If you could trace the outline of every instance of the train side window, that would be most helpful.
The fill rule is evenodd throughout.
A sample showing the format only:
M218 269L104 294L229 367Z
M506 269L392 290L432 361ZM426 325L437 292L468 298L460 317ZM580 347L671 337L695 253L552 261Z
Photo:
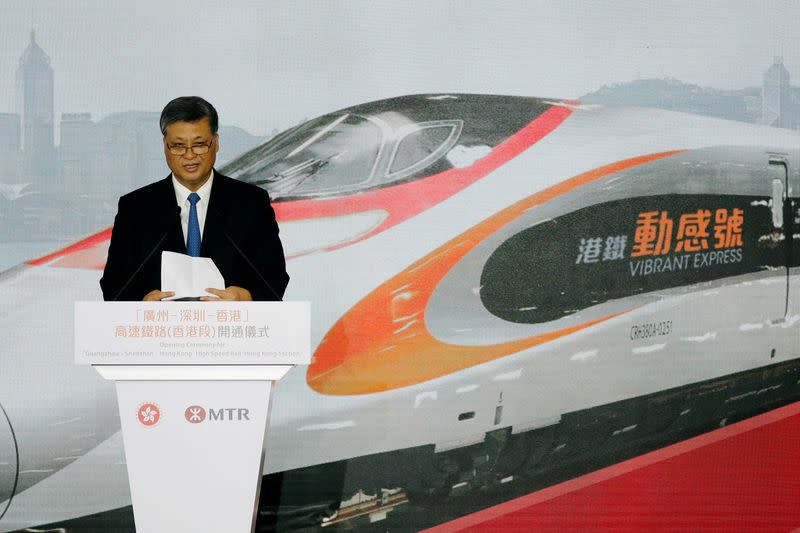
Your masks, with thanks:
M784 203L786 199L786 189L785 184L787 180L788 172L788 167L785 161L780 156L770 157L769 166L769 175L771 179L771 199L772 221L775 228L782 228L784 223L783 218L783 213Z
M464 122L460 120L444 120L410 125L398 131L399 140L393 153L389 167L388 177L390 181L395 181L419 171L431 164L447 153L459 138Z
M778 179L772 179L772 215L773 225L777 228L781 228L783 225L783 205L784 189L782 180Z

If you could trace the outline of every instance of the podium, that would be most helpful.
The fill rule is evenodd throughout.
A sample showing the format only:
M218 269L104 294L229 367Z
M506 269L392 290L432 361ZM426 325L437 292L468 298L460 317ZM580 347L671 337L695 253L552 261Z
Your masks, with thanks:
M166 531L218 532L253 532L261 481L273 385L295 365L310 361L310 306L308 302L213 302L75 302L75 362L93 366L104 378L115 381L134 516L137 533L162 533Z

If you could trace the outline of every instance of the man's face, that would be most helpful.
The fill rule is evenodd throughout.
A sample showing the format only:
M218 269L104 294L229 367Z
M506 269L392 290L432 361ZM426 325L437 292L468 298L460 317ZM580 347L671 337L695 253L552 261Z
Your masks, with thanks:
M164 139L164 149L167 163L178 182L191 190L195 191L206 182L210 175L216 159L216 154L219 148L218 135L212 134L208 118L192 122L179 121L169 125ZM200 155L194 153L191 147L197 147L201 149L202 145L210 146L207 153ZM186 148L184 155L175 155L169 149L180 151Z

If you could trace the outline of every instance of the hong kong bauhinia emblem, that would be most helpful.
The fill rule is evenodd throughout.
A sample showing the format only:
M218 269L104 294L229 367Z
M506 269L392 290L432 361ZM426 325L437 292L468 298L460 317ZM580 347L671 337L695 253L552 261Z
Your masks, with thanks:
M147 402L139 406L137 413L137 418L142 425L146 427L151 427L156 425L160 420L161 416L161 412L158 406L154 403Z

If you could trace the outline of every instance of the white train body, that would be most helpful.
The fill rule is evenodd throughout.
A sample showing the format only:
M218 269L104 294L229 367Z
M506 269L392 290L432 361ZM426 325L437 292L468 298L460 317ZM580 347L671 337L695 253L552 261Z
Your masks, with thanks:
M311 172L298 182L311 192L296 195L266 180L276 204L291 280L285 299L312 301L312 366L295 368L275 387L264 475L413 449L428 449L434 457L482 444L493 431L519 435L560 424L566 415L767 368L779 368L800 358L800 137L796 132L650 109L601 107L569 102L463 95L430 95L389 100L332 114L321 122L329 125L339 117L360 116L353 128L374 127L384 135L371 176L390 176L405 137L430 128L442 129L417 166L395 181L314 195ZM92 370L72 365L71 315L73 301L101 299L98 282L107 239L101 236L48 258L16 267L0 275L0 296L8 303L0 314L5 335L0 366L0 402L8 418L0 417L0 514L0 532L50 524L130 506L114 389ZM669 212L675 247L680 216L710 210L711 228L745 201L744 242L716 246L713 231L701 250L632 256L637 218L619 220L605 206L626 206L635 201L657 203L631 207L631 213ZM536 103L551 118L537 134L530 129L539 114L499 141L465 144L460 138L482 113L500 123L509 111L493 109L507 101ZM420 206L409 204L425 166L450 157L440 176L464 180L426 204L427 184L419 189ZM599 287L599 296L560 293L582 304L550 313L538 309L536 296L559 286ZM614 258L629 277L605 270L603 256L586 256L588 239L607 239L627 235L623 256ZM554 233L572 222L577 229L559 247L565 260L554 268L535 229L551 223ZM534 264L564 272L565 279L521 289ZM257 150L221 170L251 182ZM641 421L622 418L609 426L608 438L641 430ZM782 225L748 236L750 221L783 218ZM473 105L471 119L436 107L449 101L449 111ZM414 104L430 116L424 122L403 111ZM582 219L581 213L606 213L596 224ZM652 198L678 198L684 203L662 205ZM393 187L405 187L401 201L393 198ZM476 167L494 156L498 162L482 170ZM526 246L509 244L513 238L528 239ZM272 176L284 179L291 174L283 169ZM553 450L573 445L554 441Z

